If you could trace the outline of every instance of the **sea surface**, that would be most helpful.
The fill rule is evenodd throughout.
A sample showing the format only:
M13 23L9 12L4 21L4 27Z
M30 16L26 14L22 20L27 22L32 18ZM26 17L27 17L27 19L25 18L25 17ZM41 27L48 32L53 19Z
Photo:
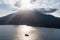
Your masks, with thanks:
M24 25L0 25L0 40L60 40L60 29L53 28L49 28L37 27L30 26ZM27 34L29 36L24 35Z

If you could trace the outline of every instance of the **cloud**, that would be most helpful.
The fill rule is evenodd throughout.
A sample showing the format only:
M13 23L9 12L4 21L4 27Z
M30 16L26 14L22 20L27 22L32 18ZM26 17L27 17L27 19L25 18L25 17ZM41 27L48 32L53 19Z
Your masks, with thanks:
M0 0L0 12L4 12L2 13L0 13L0 17L1 16L10 14L15 11L13 11L14 9L16 12L16 9L12 7L9 3L9 0ZM12 5L13 5L13 4L12 3Z
M45 14L48 13L52 13L58 10L54 8L39 8L41 9L36 9L36 13L37 12Z
M53 13L53 15L58 15L59 16L60 15L60 11L59 10L60 10L60 0L43 0L41 1L41 0L32 0L34 4L33 4L35 8L36 8L42 12L45 12L45 13ZM12 12L12 10L16 10L16 9L19 9L20 6L19 6L20 4L16 4L17 1L19 1L19 0L0 0L0 10L6 11L6 13L5 14L11 13ZM56 9L58 9L57 12L55 13ZM42 8L47 8L42 10ZM49 9L49 8L53 8L53 9ZM41 10L39 9L41 7ZM54 9L55 7L56 9ZM16 5L15 4L16 4ZM18 8L17 8L18 7ZM42 10L42 11L41 10ZM48 10L49 10L49 11ZM51 11L50 10L51 10ZM47 12L48 11L48 12ZM54 13L53 13L54 12ZM59 13L58 13L59 12ZM55 13L55 14L54 13Z
M57 0L58 1L53 4L50 5L53 6L53 7L59 9L57 11L51 14L52 15L56 17L59 17L60 19L60 0ZM54 1L55 1L55 0L54 0Z
M14 9L8 5L7 5L3 3L1 3L0 6L0 12L4 12L4 14L0 13L2 15L0 16L10 14L10 13L14 11L11 11Z
M19 2L16 2L15 5L16 7L20 7L20 6Z
M60 19L60 10L57 11L51 14L52 15L56 17L59 17Z

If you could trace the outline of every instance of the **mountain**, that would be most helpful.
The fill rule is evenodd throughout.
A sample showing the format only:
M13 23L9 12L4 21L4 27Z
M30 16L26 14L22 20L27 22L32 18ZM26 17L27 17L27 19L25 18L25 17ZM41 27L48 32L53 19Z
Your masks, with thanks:
M60 28L60 18L55 17L51 15L47 15L40 12L36 12L36 10L34 11L19 11L15 13L13 13L9 15L5 16L1 18L0 19L0 25L23 25L36 26L42 27L55 28Z

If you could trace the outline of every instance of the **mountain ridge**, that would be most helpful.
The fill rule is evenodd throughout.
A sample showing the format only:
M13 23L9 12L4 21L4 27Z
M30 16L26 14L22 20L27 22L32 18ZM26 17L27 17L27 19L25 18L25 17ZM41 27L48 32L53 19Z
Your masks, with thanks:
M42 27L55 28L60 28L60 18L55 17L51 15L47 15L40 12L36 12L28 11L30 12L26 11L28 12L24 11L19 12L21 11L18 11L18 12L10 14L10 15L5 16L1 18L0 19L0 25L23 25L36 26Z

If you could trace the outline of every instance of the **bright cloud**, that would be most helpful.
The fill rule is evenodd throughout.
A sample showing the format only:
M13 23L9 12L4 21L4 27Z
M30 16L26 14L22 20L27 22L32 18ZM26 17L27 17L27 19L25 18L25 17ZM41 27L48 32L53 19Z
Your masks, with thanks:
M60 0L27 0L29 1L25 0L0 0L0 10L3 9L1 10L11 13L13 9L14 10L18 9L16 10L21 9L33 9L38 8L36 9L43 8L47 8L45 9L50 8L57 8L58 10L55 14L55 12L51 14L60 16L59 14L60 12L59 13L60 7ZM4 16L6 14L5 12ZM29 4L29 2L30 2L30 3ZM8 10L9 11L7 11L7 10ZM8 14L9 13L7 13L7 14Z

